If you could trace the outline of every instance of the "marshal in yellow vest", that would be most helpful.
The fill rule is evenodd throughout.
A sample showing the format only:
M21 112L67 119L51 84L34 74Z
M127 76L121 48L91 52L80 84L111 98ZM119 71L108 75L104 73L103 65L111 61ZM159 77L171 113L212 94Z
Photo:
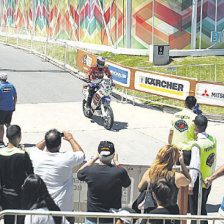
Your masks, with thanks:
M214 162L216 158L216 139L211 136L207 136L209 137L204 139L199 139L197 140L197 144L200 148L201 164L200 170L201 170L203 178L203 180L208 177L212 175L215 164ZM205 184L203 184L203 188L205 188Z
M196 114L194 114L192 110L188 109L183 109L183 110L175 114L172 120L173 131L172 144L177 146L177 147L181 149L183 146L184 145L188 145L189 147L189 142L193 141L195 140L194 129L194 124L193 120L195 119Z

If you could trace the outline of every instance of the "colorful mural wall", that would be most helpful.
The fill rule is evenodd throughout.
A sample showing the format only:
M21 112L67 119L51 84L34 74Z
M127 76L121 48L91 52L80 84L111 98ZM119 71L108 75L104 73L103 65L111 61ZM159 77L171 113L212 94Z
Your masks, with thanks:
M58 38L97 44L112 45L120 47L126 47L126 0L0 0L0 20L1 30L29 34L33 34L41 36L49 36L49 38ZM192 0L155 0L154 21L154 44L169 44L171 49L189 49L191 40ZM131 47L141 49L148 48L152 41L152 4L153 0L132 0L132 28ZM203 0L202 27L202 48L222 48L224 43L211 43L211 31L217 31L222 32L224 29L224 0ZM197 33L198 41L200 34L200 21L201 1L198 1L198 9L197 17L198 24ZM217 3L217 12L216 9L216 1Z

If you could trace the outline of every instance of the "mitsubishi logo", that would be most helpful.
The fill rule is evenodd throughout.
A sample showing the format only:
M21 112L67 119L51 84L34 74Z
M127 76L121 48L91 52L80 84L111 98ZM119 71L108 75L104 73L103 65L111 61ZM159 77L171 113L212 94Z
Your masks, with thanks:
M206 89L202 95L203 96L209 96L209 95Z

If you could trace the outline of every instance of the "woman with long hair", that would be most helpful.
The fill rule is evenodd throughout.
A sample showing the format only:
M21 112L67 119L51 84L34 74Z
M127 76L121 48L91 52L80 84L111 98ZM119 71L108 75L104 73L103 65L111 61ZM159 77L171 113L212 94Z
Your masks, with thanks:
M38 175L33 174L28 176L25 180L23 185L22 186L22 208L26 210L47 211L60 211L60 208L56 205L54 201L51 197L44 182ZM62 217L56 216L51 217L53 216L48 217L47 215L31 215L26 215L25 218L24 224L41 224L45 223L54 224L68 223L65 219L63 222Z
M170 203L176 206L177 200L178 189L182 186L187 186L191 183L191 178L189 173L184 163L183 155L182 151L179 151L177 147L173 145L166 145L160 149L156 157L156 159L152 165L144 174L137 188L141 191L145 189L148 185L149 182L154 183L158 178L162 177L166 178L166 180L172 183L174 187L173 189L174 191ZM181 172L176 172L172 169L178 160L178 157L181 167Z

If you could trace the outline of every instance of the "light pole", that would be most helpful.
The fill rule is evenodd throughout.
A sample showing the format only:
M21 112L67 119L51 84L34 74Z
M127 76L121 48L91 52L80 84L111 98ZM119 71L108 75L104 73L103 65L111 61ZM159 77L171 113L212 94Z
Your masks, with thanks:
M132 0L126 0L126 46L127 48L131 48L131 27L132 11Z
M198 0L192 0L192 18L191 33L191 49L196 49L196 42L197 26L197 10Z

